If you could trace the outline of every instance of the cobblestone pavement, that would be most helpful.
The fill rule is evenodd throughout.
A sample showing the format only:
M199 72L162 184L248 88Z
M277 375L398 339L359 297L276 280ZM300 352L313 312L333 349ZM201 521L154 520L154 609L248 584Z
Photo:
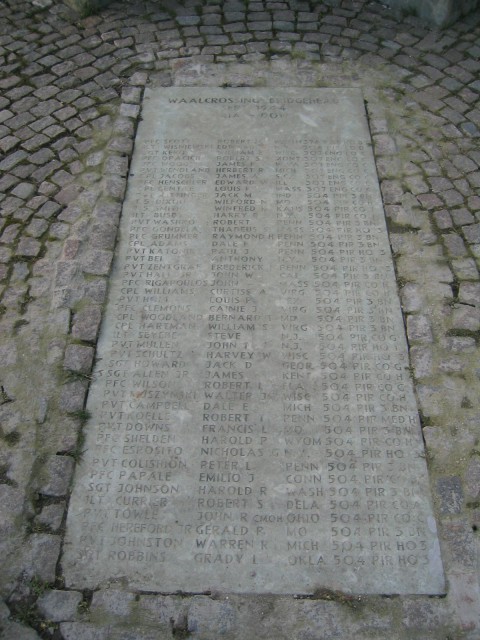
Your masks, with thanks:
M194 0L113 4L98 14L80 18L64 5L45 0L4 0L0 6L0 358L0 635L6 639L54 638L67 640L134 639L328 639L332 638L473 640L480 638L478 562L480 506L479 386L480 286L480 36L479 15L471 16L442 32L429 30L413 17L397 18L379 3L364 0L284 1ZM60 556L66 506L75 462L81 451L84 408L143 90L152 77L157 84L361 86L366 100L411 353L411 365L419 403L448 589L446 597L349 597L327 592L313 599L211 595L134 594L119 582L92 593L64 589Z

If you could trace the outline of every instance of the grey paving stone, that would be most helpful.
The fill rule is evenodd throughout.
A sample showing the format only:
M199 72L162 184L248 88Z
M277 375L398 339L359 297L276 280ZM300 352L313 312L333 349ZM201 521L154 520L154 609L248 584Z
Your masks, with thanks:
M292 51L292 45L290 42L286 42L278 40L274 40L270 42L270 48L272 52L277 53L288 53Z
M75 338L89 342L96 342L101 318L101 308L97 306L89 306L75 313L73 320L72 335Z
M440 230L451 229L453 226L453 222L451 216L447 210L438 211L433 213L434 219L437 225Z
M27 234L35 238L38 238L42 236L48 228L48 222L43 219L33 219L30 223L25 230Z
M468 243L472 244L480 242L480 223L472 224L473 225L463 226L462 229L463 233Z
M112 173L121 176L126 176L128 171L128 158L117 155L110 155L106 160L104 167L104 171L107 173ZM99 164L103 159L103 155L98 163Z
M64 369L86 374L90 372L93 364L94 351L92 347L83 345L78 345L70 345L66 348L64 363Z
M34 151L38 149L49 141L48 137L42 134L36 134L31 137L27 140L23 142L21 146L28 151Z
M469 283L461 283L459 291L459 301L462 303L476 306L480 306L480 283L467 282ZM477 276L478 278L478 271Z
M17 238L20 231L20 224L11 224L6 227L0 237L0 243L7 244L12 244Z
M25 159L27 157L27 153L22 150L18 150L8 156L0 162L0 171L8 171L12 169Z
M0 485L0 496L1 500L0 507L0 524L2 535L5 535L11 528L15 526L15 521L20 518L23 510L23 499L22 490L18 488L2 482ZM7 469L7 472L4 472L5 476L8 480L12 480ZM3 459L1 464L5 464ZM4 549L3 545L1 548Z
M438 629L447 625L449 621L449 614L448 610L441 601L424 601L414 598L406 598L402 603L402 621L407 629L421 629L424 631L438 631Z
M10 136L4 136L0 141L0 149L3 153L7 153L11 150L16 147L16 145L20 142L20 138L16 136L12 135Z
M403 194L403 190L400 183L398 181L390 180L384 180L381 185L381 189L383 197L385 204L400 204Z
M61 163L57 160L52 160L46 164L42 163L43 166L36 170L31 174L32 178L39 182L44 180L61 167Z
M459 305L453 310L452 321L452 328L458 330L462 330L474 332L480 330L480 309L465 305Z
M65 383L61 388L59 406L61 410L68 414L77 414L83 410L85 402L87 389L87 382L82 380L76 380L76 381Z
M469 463L466 471L464 476L464 480L465 492L467 497L473 500L477 500L480 496L480 459L477 457L472 457Z
M96 275L108 275L113 257L113 251L97 250L90 250L86 256L82 260L82 268L85 273Z
M471 526L465 518L458 521L444 522L443 525L442 538L451 562L454 569L474 570L476 557L475 543Z
M125 103L121 105L120 112L121 115L126 117L133 118L137 118L140 111L140 105L136 104Z
M472 215L468 210L464 208L458 209L452 209L450 212L453 220L456 226L460 226L474 223L475 219Z
M480 210L480 197L478 196L472 196L467 199L468 208L471 210L476 212ZM477 220L478 218L478 213L477 215Z
M453 257L459 257L467 255L467 250L463 240L459 235L452 233L442 235L443 241L446 247L449 254Z
M39 489L40 493L47 496L60 497L65 496L68 492L73 473L74 465L74 461L72 457L66 456L56 455L49 458L44 467L43 473L45 480Z
M466 352L471 353L475 351L476 343L475 338L471 337L452 336L448 338L445 342L447 349L455 353L459 353Z
M9 261L12 255L12 251L9 247L0 246L0 263L5 263Z
M472 258L467 258L463 259L458 259L452 260L452 268L456 277L460 280L478 280L479 276L479 272L477 266L475 262ZM462 302L465 300L461 300Z
M135 595L130 592L113 589L95 591L93 596L90 608L91 613L95 615L101 612L103 614L108 613L117 616L125 616L129 614L131 610L133 602L135 602Z
M78 607L83 598L82 593L77 591L70 591L52 590L47 592L38 599L36 605L41 615L48 620L55 622L71 621L77 617L77 613Z
M413 346L410 351L411 360L416 379L420 379L432 376L434 372L433 365L433 355L432 350L426 347L419 347Z
M123 87L121 95L122 101L126 103L136 104L140 104L141 100L142 92L142 88L135 86L126 86L128 87Z
M433 337L430 322L427 316L423 315L409 315L407 318L407 333L408 337L411 342L429 343L433 342Z
M412 283L406 283L401 289L400 291L402 306L405 312L410 313L414 313L419 311L425 306L425 299L421 287Z
M41 242L33 238L25 237L20 239L20 240L15 251L15 254L20 257L31 258L35 257L39 255L42 248Z
M461 481L459 477L452 476L441 478L437 481L436 488L441 501L440 510L442 514L451 515L460 513L464 499L462 485Z
M61 210L61 205L55 202L49 200L49 201L45 202L38 211L36 215L43 218L48 219L52 217Z
M62 622L60 625L60 631L64 640L110 640L111 636L111 630L109 626L99 627L87 623L73 622Z
M61 545L61 537L57 535L47 534L31 534L26 541L26 560L24 568L25 574L30 577L34 577L45 583L54 583L56 576L56 567L59 557Z
M215 601L203 596L196 596L192 600L188 613L188 631L192 634L204 635L208 628L208 633L216 635L226 635L235 627L236 619L236 610L227 602L223 601Z
M41 527L45 527L53 533L57 532L61 525L65 514L66 504L63 502L52 504L45 506L35 519L35 523Z
M22 624L11 620L8 620L1 624L0 629L2 636L6 640L14 639L17 640L41 640L41 637L37 634L35 630L26 626Z
M75 200L81 192L83 190L81 186L77 184L70 184L60 190L54 197L57 202L61 205L67 205Z
M417 194L417 198L422 205L423 206L428 209L432 209L445 206L444 204L436 194L428 193L424 194Z
M95 303L99 304L103 304L106 300L107 288L107 284L105 279L100 279L91 281L86 284L84 294L85 300Z

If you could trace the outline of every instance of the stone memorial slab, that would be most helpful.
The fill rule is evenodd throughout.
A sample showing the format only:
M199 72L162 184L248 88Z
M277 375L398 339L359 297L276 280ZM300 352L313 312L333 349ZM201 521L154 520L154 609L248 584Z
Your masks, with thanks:
M68 587L92 588L113 578L123 578L134 589L161 591L309 594L322 587L351 593L440 594L445 588L416 404L411 385L405 336L362 95L354 89L229 89L163 88L147 90L133 159L107 310L98 348L98 361L87 405L92 417L86 428L85 454L75 476L63 562Z

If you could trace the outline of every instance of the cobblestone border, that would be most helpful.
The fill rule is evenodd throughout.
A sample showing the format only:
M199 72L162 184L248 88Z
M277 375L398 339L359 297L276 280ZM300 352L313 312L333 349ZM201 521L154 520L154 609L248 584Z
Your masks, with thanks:
M31 7L27 2L8 4L0 12L11 32L0 31L0 56L3 64L0 82L0 302L1 306L0 379L0 490L2 542L2 592L10 607L0 606L2 637L125 638L283 638L337 637L394 638L478 638L480 601L477 573L480 467L478 436L480 293L478 262L480 256L479 47L475 40L479 32L473 17L442 33L430 32L412 18L399 25L370 3L363 1L317 4L272 2L188 4L113 5L101 14L78 21L63 5ZM307 600L214 594L198 596L131 594L120 583L90 594L64 590L59 562L65 511L75 459L81 454L85 402L113 252L143 88L151 74L159 84L255 85L285 83L313 86L361 86L365 95L410 345L412 366L422 418L449 586L448 598L350 598L327 591Z

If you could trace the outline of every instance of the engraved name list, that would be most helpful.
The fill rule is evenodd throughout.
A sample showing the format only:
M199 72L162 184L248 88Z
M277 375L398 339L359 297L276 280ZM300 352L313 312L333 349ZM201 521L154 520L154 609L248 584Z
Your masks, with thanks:
M92 416L86 430L86 451L77 473L69 513L64 565L69 586L91 587L110 578L126 577L132 587L151 590L201 592L211 589L240 592L309 594L321 586L353 593L442 593L443 577L416 405L409 376L407 352L391 257L361 94L356 90L254 89L149 89L137 139L108 304L88 406Z

